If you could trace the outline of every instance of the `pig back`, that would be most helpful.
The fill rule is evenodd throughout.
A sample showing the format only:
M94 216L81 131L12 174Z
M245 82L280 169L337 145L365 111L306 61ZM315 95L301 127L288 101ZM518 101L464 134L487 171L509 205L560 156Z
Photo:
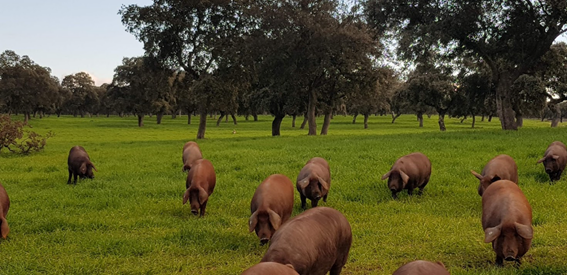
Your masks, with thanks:
M274 174L265 179L257 188L252 199L251 206L251 211L252 213L259 209L265 210L270 209L277 213L282 219L282 224L289 219L293 210L294 190L292 181L284 175L278 174Z
M202 187L209 195L213 192L216 182L216 176L213 165L209 160L205 159L199 159L194 162L193 167L188 173L187 182L187 188L197 188Z
M190 141L185 144L183 148L182 159L184 164L190 164L194 161L200 159L202 159L202 153L197 143L195 142Z
M396 161L394 167L402 171L408 175L410 179L415 181L420 184L431 176L431 163L429 159L423 153L417 152L402 157Z
M492 178L497 175L500 179L510 180L517 184L518 180L517 166L513 158L508 155L503 154L495 157L489 161L482 171L482 175Z
M85 149L81 146L76 146L72 147L69 153L68 159L68 163L69 167L73 168L77 168L84 162L86 162L90 160L88 154Z
M268 274L281 275L299 275L293 268L293 267L273 262L261 262L251 267L243 272L242 275L264 275Z
M527 199L517 184L509 180L498 180L487 187L482 196L482 205L483 209L482 220L483 229L497 226L502 223L517 222L522 224L531 226L532 220L532 209Z
M4 219L7 215L10 205L10 201L7 193L5 189L1 183L0 186L0 213Z
M562 142L558 141L555 141L550 145L546 151L545 155L546 157L554 155L560 156L559 157L556 161L558 166L563 171L567 163L567 151L565 146Z
M316 207L303 212L280 227L271 240L271 245L260 262L277 262L283 264L291 264L299 274L325 274L337 263L340 267L346 263L352 240L352 234L350 225L347 220L339 211L326 207Z
M434 275L432 274L439 275L451 275L442 264L438 263L428 262L430 261L417 260L404 265L396 270L392 275Z

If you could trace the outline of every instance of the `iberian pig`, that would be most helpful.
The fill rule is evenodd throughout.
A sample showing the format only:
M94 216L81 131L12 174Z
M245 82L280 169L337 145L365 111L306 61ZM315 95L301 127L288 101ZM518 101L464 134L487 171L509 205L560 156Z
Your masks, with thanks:
M518 179L517 166L513 158L507 155L503 154L495 157L488 162L484 167L481 175L471 169L471 173L481 181L478 188L478 193L481 197L486 188L492 183L499 180L509 180L514 182L518 185Z
M10 201L7 193L4 187L0 183L0 236L4 239L6 239L8 234L10 230L6 217L10 206Z
M382 180L388 178L388 188L391 190L393 199L397 199L397 193L404 189L408 189L408 194L412 195L414 188L419 188L419 195L421 195L425 186L426 186L429 181L431 173L431 162L424 154L417 152L399 158L387 173L382 176Z
M265 275L269 274L278 275L299 275L293 268L293 266L289 265L284 265L279 263L271 262L263 262L255 265L244 271L241 275Z
M397 269L393 274L394 275L451 275L446 269L444 265L440 262L435 263L421 260L417 260L406 264Z
M193 166L187 175L186 186L186 190L183 197L183 204L186 204L189 200L191 207L191 211L194 215L198 214L200 208L200 216L205 216L205 211L209 196L213 193L216 182L216 175L212 163L206 159L201 159L193 162Z
M340 274L343 267L346 264L352 241L352 236L351 227L345 216L335 209L325 207L314 207L298 215L281 226L273 236L269 247L261 261L262 262L277 262L286 265L291 265L297 273L301 274L322 275L330 271L330 275L335 275Z
M191 169L192 165L192 164L195 160L202 159L202 153L197 143L192 141L189 141L184 145L182 155L183 167L182 171L184 172Z
M304 210L306 207L306 198L310 198L312 207L316 207L320 199L323 198L323 201L326 202L331 182L330 169L329 165L325 159L318 157L314 157L307 162L300 172L297 178L296 187L300 195L301 201L301 206Z
M249 228L250 232L255 231L262 245L266 243L270 240L274 233L282 224L288 220L292 213L293 207L294 195L293 184L290 179L283 175L279 174L275 174L268 177L258 186L253 196L251 203L251 216L249 220Z
M72 175L74 176L74 184L76 184L78 175L81 179L86 177L92 179L94 178L93 169L98 172L94 165L90 160L89 156L86 151L82 146L75 146L70 149L68 160L68 169L69 175L67 184L70 184Z
M565 144L559 141L555 141L550 144L545 152L544 157L540 159L537 163L544 163L545 172L549 175L551 182L555 181L560 180L561 175L566 166L567 162L567 150Z
M500 180L489 185L482 197L482 224L485 234L485 243L492 242L492 247L496 254L496 265L503 265L503 260L510 261L515 261L519 266L521 257L529 250L533 236L532 219L532 210L530 204L517 184L508 180Z

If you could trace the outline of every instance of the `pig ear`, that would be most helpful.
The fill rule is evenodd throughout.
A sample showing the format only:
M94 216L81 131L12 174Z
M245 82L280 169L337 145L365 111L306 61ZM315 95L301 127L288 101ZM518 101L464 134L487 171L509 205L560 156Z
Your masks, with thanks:
M399 171L399 172L404 184L404 188L407 183L409 179L409 177L405 172L401 171Z
M477 179L482 180L483 176L472 170L470 171Z
M305 189L308 185L310 181L309 182L309 177L307 177L303 179L299 181L298 180L298 184L301 189Z
M189 188L187 188L184 194L183 199L183 204L186 204L189 199Z
M286 266L294 270L296 269L292 266L294 265L288 264L284 265Z
M258 214L258 210L251 215L251 216L249 220L249 232L253 232L256 227L258 220L257 216Z
M89 164L97 173L98 171L92 162L89 162Z
M318 180L321 185L321 186L327 193L329 190L329 184L320 177L318 177Z
M385 179L389 178L389 177L391 173L391 171L388 172L382 176L381 180L385 180Z
M536 162L539 163L543 163L541 162L545 161L546 157L544 157L540 159Z
M436 263L444 268L446 268L444 264L440 261L437 261Z
M203 188L199 188L199 203L201 204L205 203L208 199L208 194Z
M533 228L529 225L525 225L515 222L516 232L517 230L518 235L525 239L532 239L533 237Z
M553 155L552 158L556 160L559 159L559 155Z
M273 228L276 230L280 227L281 223L281 217L276 213L272 210L268 210L269 218Z
M497 237L498 238L501 233L500 225L495 227L487 228L485 230L485 238L484 242L487 243L494 241Z
M4 218L0 218L0 232L3 239L6 239L8 234L10 230L6 219Z
M184 172L185 172L191 168L189 164L184 164L182 170Z
M502 179L498 176L496 175L489 181L492 183L496 182L497 181L501 180Z
M86 172L87 166L87 164L83 162L80 167L79 170L82 174L83 173Z

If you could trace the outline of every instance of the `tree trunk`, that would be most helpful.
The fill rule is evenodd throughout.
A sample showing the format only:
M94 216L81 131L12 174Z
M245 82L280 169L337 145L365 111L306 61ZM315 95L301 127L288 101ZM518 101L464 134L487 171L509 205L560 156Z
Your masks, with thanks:
M557 127L559 123L562 116L559 104L554 104L552 112L552 118L551 127L553 128Z
M515 113L516 125L518 128L523 126L523 116L522 114L518 112L519 113Z
M496 99L498 114L501 124L502 130L517 130L518 126L515 120L515 116L513 108L512 101L513 94L511 90L512 85L514 80L511 76L507 75L503 75L497 85L496 90Z
M325 112L324 120L320 135L327 135L330 124L330 123L332 116L332 110L326 113Z
M157 120L157 124L161 124L163 116L163 113L157 113L156 116Z
M226 115L225 118L225 123L229 122L228 121L228 115Z
M484 122L485 120L485 115L483 114L481 118L481 122Z
M28 112L24 112L24 123L28 123L28 122L30 118L30 113Z
M143 121L144 116L142 113L140 116L140 114L136 117L138 117L138 125L139 127L143 127L144 126Z
M177 113L176 112L172 112L171 117L172 115L172 119L176 119L177 115Z
M222 119L225 115L224 111L223 113L222 111L221 114L217 121L216 126L219 126L222 120Z
M491 115L489 115L488 122L491 122L493 116Z
M247 113L245 116L245 120L248 121L249 121L249 116Z
M285 116L286 115L279 115L274 116L274 119L272 123L272 136L280 136L280 129L282 121Z
M36 118L37 112L38 111L34 111L32 116L34 117L32 118Z
M462 124L467 118L466 114L461 120L460 123Z
M356 123L356 119L358 115L359 114L355 112L353 116L353 119L352 124L355 124Z
M311 90L309 93L308 114L308 126L309 128L308 135L316 135L317 126L316 123L316 105L317 101L316 94L314 90Z
M257 114L253 114L254 121L258 121L258 115Z
M401 112L400 114L395 114L394 112L390 113L392 114L392 121L391 123L393 124L397 118L401 116Z
M472 118L472 127L470 128L475 128L476 117L473 113Z
M439 112L439 117L438 124L439 122L440 131L446 131L446 129L444 121L445 112Z
M297 115L295 114L293 114L292 117L292 128L295 128L296 126L296 119Z
M235 115L236 114L231 114L231 115L234 125L237 125L237 121Z
M300 129L304 129L306 125L308 120L307 113L304 114L304 119L300 127Z
M110 113L107 113L106 116L108 119L110 115Z
M364 114L364 129L367 129L368 127L368 122L369 114Z
M419 112L418 111L417 116L419 123L419 127L421 127L422 129L423 125L423 112Z
M197 135L197 139L203 139L205 138L205 134L207 117L207 112L205 111L201 111L199 123L199 126Z

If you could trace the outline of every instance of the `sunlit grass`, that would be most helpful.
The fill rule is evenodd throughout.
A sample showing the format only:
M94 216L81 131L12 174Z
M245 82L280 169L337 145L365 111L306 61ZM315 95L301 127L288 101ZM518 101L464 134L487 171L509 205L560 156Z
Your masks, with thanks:
M41 133L52 131L57 135L50 139L44 151L26 157L0 152L0 180L10 194L11 206L8 218L11 230L8 240L0 240L0 274L23 274L38 273L61 274L141 273L152 274L238 274L260 260L267 247L261 247L255 234L248 232L249 205L256 186L270 174L283 173L293 181L307 160L315 156L325 157L331 166L332 182L328 202L320 205L336 208L346 215L353 229L354 242L343 274L390 274L402 264L417 259L443 261L452 274L567 274L567 179L550 186L541 164L535 165L551 141L565 139L567 128L550 129L548 122L528 120L520 131L501 131L499 122L477 122L477 129L470 129L470 121L447 120L448 132L439 132L436 117L425 119L425 128L419 128L415 116L401 116L393 125L389 117L370 117L369 129L363 129L362 118L353 126L351 117L335 116L327 136L306 136L307 131L292 127L289 117L282 122L282 137L271 137L271 116L261 116L258 122L239 120L238 125L224 122L217 128L212 117L208 122L207 139L198 141L204 156L212 161L217 174L217 185L207 207L207 216L196 219L182 203L186 175L181 172L181 150L184 142L195 139L198 124L187 125L186 117L164 118L162 125L155 124L155 118L146 118L144 128L137 127L136 117L93 118L53 117L31 120L33 129ZM468 170L480 171L486 162L497 154L510 154L518 163L520 186L530 201L534 212L534 240L521 268L495 268L491 246L482 242L484 237L480 221L481 201L476 191L478 181ZM421 197L399 193L399 201L393 201L385 182L379 179L399 156L419 150L431 158L433 170L431 180ZM67 153L74 144L84 146L98 170L94 180L80 180L76 186L67 185ZM299 197L296 193L293 216L301 213Z

